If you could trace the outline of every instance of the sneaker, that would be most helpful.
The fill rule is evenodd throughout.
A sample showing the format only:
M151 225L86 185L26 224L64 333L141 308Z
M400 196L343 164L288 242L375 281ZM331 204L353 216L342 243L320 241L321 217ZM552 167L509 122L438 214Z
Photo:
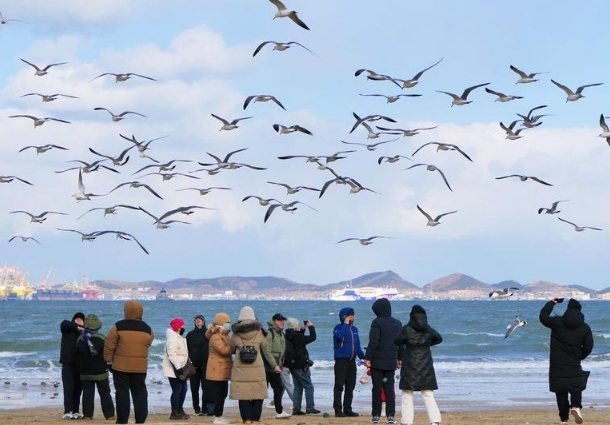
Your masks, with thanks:
M85 418L84 417L84 415L78 412L74 412L72 415L72 419L77 419L77 420Z
M194 416L203 416L203 412L202 414L201 410L197 409L195 410L194 411Z
M69 420L73 419L73 412L66 412L68 413L64 413L64 415L62 417L63 420Z
M575 420L576 424L581 424L583 423L583 419L580 408L574 407L572 408L571 409L571 413Z
M283 419L290 418L292 416L291 414L284 411L282 413L276 414L275 418L278 419Z
M274 403L273 401L265 405L266 408L274 409L275 407Z
M292 415L306 415L306 413L301 410L297 409L293 409L293 411Z
M313 408L307 408L306 410L306 414L317 414L321 413L321 411L317 409Z
M375 424L378 424L380 421L380 416L373 416L371 422Z
M568 422L567 421L564 421L560 422L560 425L568 425Z
M390 424L395 424L396 422L395 418L393 417L395 416L389 415L387 417L387 423Z
M223 425L227 425L231 424L231 422L222 416L219 417L214 417L214 418L212 422L214 424Z
M352 411L348 411L350 412L345 412L344 415L348 417L358 417L360 416L359 413Z

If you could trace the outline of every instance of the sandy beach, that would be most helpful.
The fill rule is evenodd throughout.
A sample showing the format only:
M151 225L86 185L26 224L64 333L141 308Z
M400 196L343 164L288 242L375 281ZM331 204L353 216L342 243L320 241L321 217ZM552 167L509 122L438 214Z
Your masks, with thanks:
M475 424L494 425L513 425L517 424L540 425L559 424L556 408L545 409L493 410L488 411L442 412L442 423L448 425L471 425ZM29 408L0 410L0 423L4 425L23 425L28 423L47 424L66 424L61 418L62 408L35 407ZM300 416L292 417L288 419L274 419L274 410L265 408L263 412L262 424L305 425L329 425L370 424L370 415L360 412L361 416L357 418L335 418L330 410L327 414ZM146 423L159 424L175 424L185 422L207 424L213 422L210 417L197 417L193 416L187 421L169 421L169 408L152 408ZM610 420L610 409L584 408L583 412L585 424L608 424ZM225 409L225 415L232 423L241 424L238 410L235 406ZM77 421L84 423L90 423L109 424L101 415L101 411L96 405L96 415L92 421ZM415 425L421 425L428 424L428 419L424 411L418 411L415 417ZM132 415L129 424L134 423ZM400 422L400 414L395 418ZM386 423L383 417L380 424Z

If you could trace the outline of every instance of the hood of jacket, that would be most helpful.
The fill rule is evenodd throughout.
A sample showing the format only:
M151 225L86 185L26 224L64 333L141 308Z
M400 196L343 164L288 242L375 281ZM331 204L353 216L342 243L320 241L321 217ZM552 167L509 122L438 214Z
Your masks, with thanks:
M242 320L244 321L239 321L233 324L231 328L234 333L246 333L259 330L262 330L262 325L259 321L255 320Z
M389 300L385 298L380 298L375 301L372 305L372 310L377 317L390 317L392 312L391 309L391 305Z
M567 328L574 329L580 326L585 322L585 318L581 311L577 309L572 308L568 308L562 316L562 322Z
M410 319L408 324L417 331L422 332L428 330L427 313L417 311L410 314Z
M354 312L354 309L350 307L345 307L341 309L339 313L339 322L342 323L343 323L349 312Z
M135 300L129 300L124 303L124 318L128 320L141 320L143 316L143 305L139 301Z

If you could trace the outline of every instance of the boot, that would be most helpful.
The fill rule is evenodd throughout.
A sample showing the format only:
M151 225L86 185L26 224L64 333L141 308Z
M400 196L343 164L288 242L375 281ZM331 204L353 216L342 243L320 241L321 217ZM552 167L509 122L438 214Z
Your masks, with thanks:
M184 411L184 409L183 408L179 408L178 411L178 413L183 417L180 419L187 420L191 417Z
M172 409L171 412L169 419L172 420L181 420L182 418L182 417L177 409Z

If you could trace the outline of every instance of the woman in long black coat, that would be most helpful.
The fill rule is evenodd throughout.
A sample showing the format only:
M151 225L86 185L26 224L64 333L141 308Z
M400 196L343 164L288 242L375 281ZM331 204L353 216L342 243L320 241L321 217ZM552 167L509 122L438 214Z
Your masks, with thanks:
M550 391L555 393L561 422L567 424L570 413L574 416L575 421L578 425L583 422L581 410L582 406L582 392L586 387L589 372L582 371L581 362L591 353L594 344L590 327L586 324L584 316L581 312L582 305L576 300L570 298L566 310L562 316L551 316L554 307L560 300L556 298L546 303L539 313L539 320L544 326L551 329L550 343L549 386Z
M435 400L433 391L438 388L430 347L442 343L442 336L428 324L426 311L420 305L414 305L411 310L409 322L395 338L393 343L405 346L402 359L400 380L399 387L402 391L402 399L401 403L403 424L413 424L414 415L413 398L413 391L421 391L429 419L431 424L441 424L441 414Z

